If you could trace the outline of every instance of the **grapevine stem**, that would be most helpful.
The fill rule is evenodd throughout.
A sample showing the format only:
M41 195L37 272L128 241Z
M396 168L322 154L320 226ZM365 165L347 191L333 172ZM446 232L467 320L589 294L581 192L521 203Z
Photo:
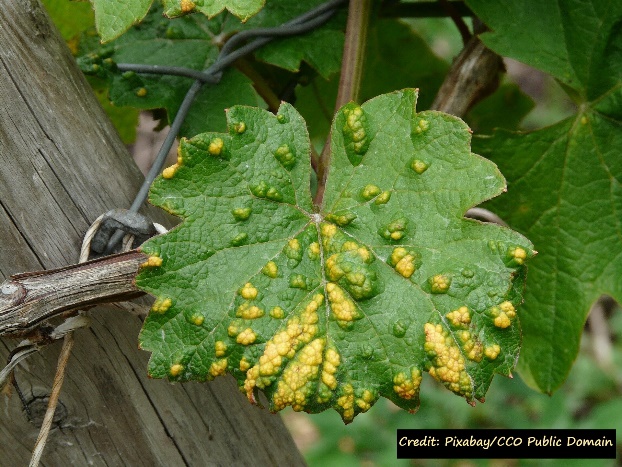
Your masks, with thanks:
M337 98L335 106L336 110L350 101L357 101L363 69L366 39L371 10L371 0L350 0L349 5L341 72ZM330 135L321 154L318 166L318 188L314 202L317 207L321 206L323 199L330 160Z

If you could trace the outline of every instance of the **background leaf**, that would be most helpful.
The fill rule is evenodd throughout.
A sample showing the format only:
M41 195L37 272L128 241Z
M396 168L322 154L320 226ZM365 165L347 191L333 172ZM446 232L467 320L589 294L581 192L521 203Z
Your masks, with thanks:
M184 67L203 70L216 60L219 50L215 40L220 31L220 22L210 21L201 15L193 15L171 20L162 17L160 9L154 8L140 24L106 47L81 57L80 62L84 72L93 71L110 80L109 98L115 106L130 106L140 109L157 109L164 108L167 112L168 120L172 121L185 95L192 84L193 79L176 76L140 74L129 72L122 73L116 70L115 63L127 63ZM251 81L236 69L230 68L225 71L218 85L204 85L197 96L181 129L180 135L194 135L207 130L224 130L226 126L223 109L238 104L258 105L262 101L254 90Z
M97 30L101 37L102 42L108 42L116 38L125 32L133 25L141 21L146 15L153 0L91 0L95 14L95 22Z
M331 164L323 206L315 213L309 190L309 142L302 118L289 104L282 105L277 116L258 109L235 107L228 111L229 134L206 133L182 142L178 163L164 171L152 188L151 201L185 220L169 234L150 240L140 248L150 256L137 280L138 286L158 297L139 337L142 348L152 351L149 374L174 380L209 379L230 371L252 402L258 389L265 391L273 411L289 406L314 413L334 407L347 423L383 396L408 410L416 410L422 373L426 371L469 402L483 398L495 372L508 375L515 363L521 335L514 308L520 303L524 262L532 253L530 242L511 230L462 218L468 208L502 192L505 183L493 163L470 153L468 127L459 119L436 112L415 113L416 91L407 90L375 98L361 107L349 103L335 116Z
M478 0L468 0L469 4L494 32L482 35L482 39L497 52L526 62L554 75L579 105L578 114L551 127L529 133L496 132L493 137L474 141L476 150L495 161L509 180L508 195L491 203L490 207L514 227L531 238L540 254L531 264L524 309L521 316L524 332L524 342L519 363L521 374L533 386L550 393L563 383L577 354L582 330L591 304L602 294L607 294L622 302L622 192L621 188L622 170L619 154L622 149L622 76L620 69L622 46L622 4L614 2L564 0L556 3L535 1L506 3ZM544 20L548 26L539 27Z
M209 0L205 1L177 0L162 0L166 16L171 17L175 17L190 13L199 12L204 14L210 18L220 13L225 9L243 21L254 15L264 6L265 0Z

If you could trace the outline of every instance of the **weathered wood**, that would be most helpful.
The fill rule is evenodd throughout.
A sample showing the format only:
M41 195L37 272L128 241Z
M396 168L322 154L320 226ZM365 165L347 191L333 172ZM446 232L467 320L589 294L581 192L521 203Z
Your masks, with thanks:
M128 300L144 294L135 288L134 279L140 266L148 257L144 254L132 249L132 251L105 257L79 264L51 270L26 273L15 275L0 285L0 336L10 334L23 334L50 318L67 311L80 309L97 304Z
M111 208L128 208L143 178L105 116L63 42L37 0L0 0L0 279L21 272L59 267L76 263L82 236L94 219ZM42 465L198 465L296 465L304 462L279 417L248 403L230 378L220 378L208 384L173 384L146 378L147 353L137 350L137 337L141 323L139 316L98 306L92 310L92 328L75 332L75 342L60 400L58 427L52 432L42 459ZM28 421L16 396L2 402L0 417L0 465L26 465L40 427ZM31 408L43 404L53 379L59 346L55 344L45 348L17 370L16 377L26 397L32 399ZM0 359L5 359L18 342L7 339L0 341ZM152 209L143 211L156 222L167 223L163 216Z

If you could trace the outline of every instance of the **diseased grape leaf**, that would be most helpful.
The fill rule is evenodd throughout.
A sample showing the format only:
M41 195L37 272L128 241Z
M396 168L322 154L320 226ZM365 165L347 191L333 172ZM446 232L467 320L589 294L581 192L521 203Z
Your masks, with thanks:
M310 145L304 122L294 108L284 102L276 116L264 110L237 106L228 111L229 134L208 133L182 140L178 163L166 169L152 187L150 201L185 220L168 234L151 239L140 247L149 257L137 278L137 286L157 297L140 335L140 347L151 352L149 375L176 381L212 379L229 371L252 402L262 389L274 412L288 406L313 413L334 407L347 423L383 395L406 410L417 410L420 379L425 370L470 402L483 399L494 373L509 374L517 358L521 332L515 308L520 303L525 260L533 254L531 242L507 228L462 218L467 209L504 191L504 180L494 164L470 152L468 127L457 118L437 112L415 112L416 90L406 90L374 98L362 106L351 103L342 108L334 119L330 170L322 207L314 210L309 189Z
M496 132L492 137L474 141L475 149L496 162L508 178L509 194L490 203L490 208L501 215L512 227L529 236L540 253L531 265L521 322L523 326L523 346L519 363L520 373L532 387L551 393L563 383L578 353L581 335L591 304L602 294L607 294L622 302L622 162L619 155L622 150L622 3L613 1L563 0L556 2L500 2L480 0L468 0L470 7L493 31L482 35L482 40L496 52L513 57L552 74L578 104L578 114L550 127L528 133Z

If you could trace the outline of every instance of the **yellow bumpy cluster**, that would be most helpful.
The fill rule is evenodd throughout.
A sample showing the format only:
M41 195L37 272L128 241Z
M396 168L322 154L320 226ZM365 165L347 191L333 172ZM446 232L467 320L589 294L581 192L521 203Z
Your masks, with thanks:
M291 359L295 356L297 351L301 346L310 342L317 333L318 311L324 300L324 295L316 294L299 316L295 316L287 321L285 329L279 332L266 343L263 354L259 359L259 363L247 370L244 388L249 400L253 401L253 391L255 387L264 388L272 384L272 377L279 372L284 362L284 358Z
M492 344L494 345L487 346L484 351L485 356L489 359L491 360L495 360L498 356L499 355L501 350L499 345L497 344Z
M393 388L395 393L401 398L407 400L411 400L417 398L422 378L421 372L417 367L413 367L410 373L410 377L404 372L397 373L393 379Z
M481 362L483 355L483 344L474 336L468 331L462 330L457 333L460 340L462 344L462 348L468 359L477 362Z
M325 286L328 293L328 298L332 312L336 319L339 325L345 325L360 317L353 300L347 295L343 289L333 282L330 282Z
M337 380L335 376L338 367L340 363L340 357L336 350L332 348L328 348L326 351L324 361L322 372L322 381L330 390L335 390L337 386Z
M272 398L273 406L275 410L281 410L287 406L291 406L294 411L302 411L306 404L309 396L315 389L311 383L318 378L319 371L319 367L322 362L322 354L325 342L324 338L314 340L309 344L303 347L297 354L294 360L288 364L277 384L277 388Z
M440 274L432 277L430 280L431 289L432 293L440 294L445 293L448 291L451 284L451 278L446 275Z
M466 397L470 397L472 393L472 383L470 378L466 371L465 361L461 353L459 348L440 324L435 325L427 322L424 327L426 341L424 345L425 350L431 358L432 362L429 371L430 375L442 383L449 389L455 393Z
M469 310L466 306L463 306L446 314L446 317L453 326L457 327L461 327L468 326L471 321L471 316Z
M160 313L160 314L164 313L169 309L172 304L172 300L169 298L164 298L158 297L154 302L151 308L151 311L155 313Z
M342 416L343 420L347 422L352 420L354 417L354 390L351 384L344 384L342 390L342 395L337 400L337 405L341 408L342 412Z
M224 375L225 374L227 369L228 361L225 357L212 363L210 367L209 373L211 377L215 377L217 376Z
M393 250L388 262L401 275L406 278L410 278L416 269L415 258L416 260L415 254L402 247L398 247Z
M364 117L362 108L359 105L354 107L344 109L346 120L344 130L352 141L352 147L357 154L364 153L367 142L366 132L364 126Z
M490 313L493 318L494 326L504 329L510 326L512 321L516 316L516 311L514 307L511 302L505 301L499 305L494 307L490 310Z
M520 265L524 264L525 261L528 257L527 251L521 247L515 247L509 249L508 253L511 258L516 264Z

